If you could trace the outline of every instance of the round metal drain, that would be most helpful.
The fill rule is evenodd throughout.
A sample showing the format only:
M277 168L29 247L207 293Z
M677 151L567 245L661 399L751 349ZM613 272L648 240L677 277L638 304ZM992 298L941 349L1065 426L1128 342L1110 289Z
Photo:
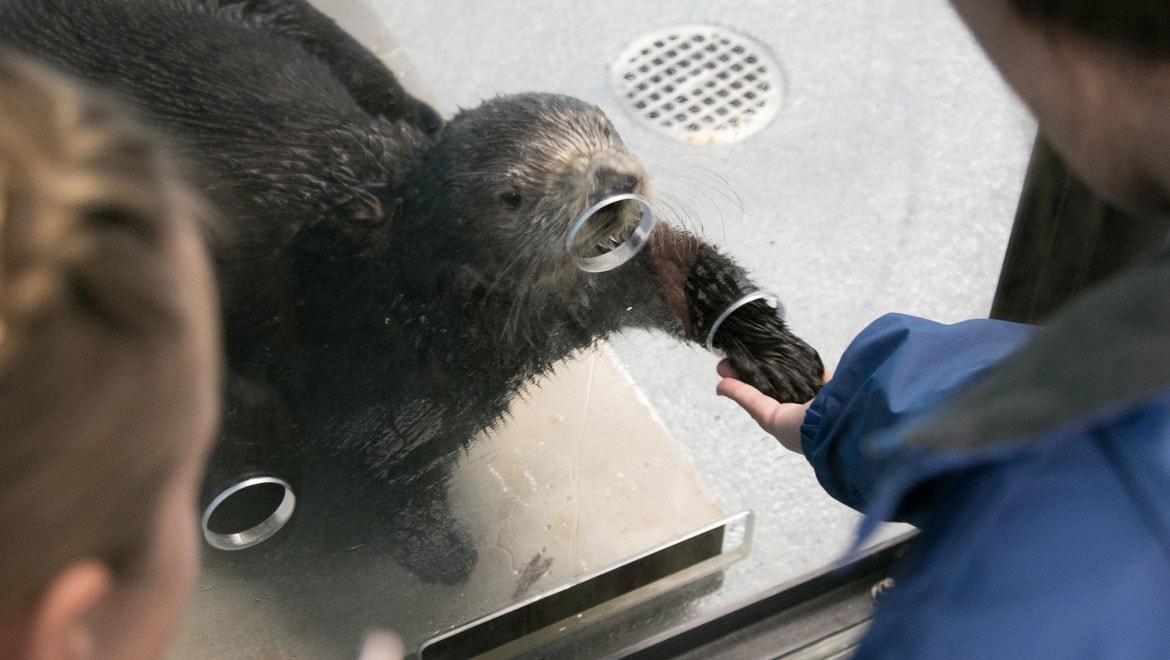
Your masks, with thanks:
M740 141L762 129L777 115L782 102L783 79L779 64L764 45L750 37L719 26L696 24L663 29L645 35L636 40L615 60L610 69L610 88L627 106L636 118L657 132L688 143L726 143Z

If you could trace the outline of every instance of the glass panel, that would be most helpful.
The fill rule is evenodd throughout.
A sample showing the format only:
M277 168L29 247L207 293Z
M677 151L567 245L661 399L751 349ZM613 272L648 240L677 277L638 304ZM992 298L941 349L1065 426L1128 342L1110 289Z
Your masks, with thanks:
M569 324L539 324L517 340L518 323L567 312L605 329L612 325L668 326L678 304L710 326L710 317L756 287L778 295L793 331L817 348L831 371L851 337L879 314L897 310L950 322L987 313L1035 128L944 3L800 2L795 3L685 2L416 2L315 0L392 67L407 88L446 114L499 94L535 90L565 93L600 107L650 176L646 187L620 158L576 183L554 179L575 167L573 145L521 118L497 124L496 131L540 129L434 163L433 225L415 223L423 195L416 189L399 208L384 208L376 190L337 201L358 221L403 211L388 249L398 260L387 278L411 296L431 285L434 314L399 297L386 301L385 330L397 345L350 343L335 318L313 317L291 343L268 348L265 376L296 367L300 391L290 394L243 377L233 381L228 404L253 403L262 419L247 420L248 406L232 408L229 422L265 428L268 439L296 438L297 450L264 441L233 444L209 479L209 494L226 502L212 521L218 545L252 546L235 552L205 548L205 571L172 657L352 657L367 628L393 628L413 651L495 614L490 632L548 624L545 605L609 586L617 603L639 599L612 584L642 587L643 559L749 510L754 514L754 536L663 561L683 567L742 559L701 584L689 606L672 609L663 626L713 611L829 565L848 544L859 516L825 496L802 457L785 453L734 406L713 396L716 358L703 349L704 328L672 327L685 343L661 330L624 330L523 385L547 364L515 368L522 355L558 355L556 348L590 343ZM686 282L631 262L566 289L538 272L534 244L561 235L580 212L614 192L647 195L662 237L670 226L696 232L751 275L716 288L734 265L706 254L710 284L723 295L706 311L694 296L663 304L661 290L685 293ZM329 241L306 230L299 248L327 292L313 302L343 319L368 300L357 289L385 284L337 276ZM643 217L639 200L628 199L583 223L581 257L594 257L622 243ZM594 184L554 230L541 234L528 190ZM459 326L443 295L504 286L528 293L504 306L478 308ZM267 396L336 399L334 409L273 415ZM520 219L483 229L477 186L498 186L489 217L513 208ZM499 425L492 419L495 392L521 392ZM484 173L511 149L532 149L515 169ZM251 499L228 501L226 486L255 483ZM483 279L482 261L524 276ZM479 237L472 245L447 241L452 226ZM755 319L774 324L767 301L755 301ZM377 370L393 354L415 367ZM459 353L444 353L444 334L461 339ZM515 354L498 350L503 338L514 340ZM630 51L647 32L667 31ZM874 542L905 530L891 525ZM612 308L614 319L589 316Z

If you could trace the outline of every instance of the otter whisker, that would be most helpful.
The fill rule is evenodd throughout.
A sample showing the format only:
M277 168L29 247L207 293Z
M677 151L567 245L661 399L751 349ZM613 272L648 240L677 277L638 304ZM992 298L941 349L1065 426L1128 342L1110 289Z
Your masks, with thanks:
M701 175L689 175L677 172L665 172L659 173L659 178L667 180L673 179L688 182L688 188L704 195L713 206L720 206L716 196L729 202L742 213L744 209L744 201L727 179L713 170L702 170ZM724 185L716 185L716 181Z
M533 292L533 287L521 286L518 291L518 295L514 296L506 317L503 334L508 343L515 343L518 338L530 343L533 339L527 335L520 338L519 330L522 326L523 315L526 310L533 318L539 319L543 310L535 308L528 304ZM522 282L529 280L537 268L537 262L530 263L523 276ZM540 327L538 323L527 327Z
M667 189L660 195L671 198L684 212L684 218L692 219L699 233L705 233L706 229L705 223L701 220L702 216L689 201ZM708 204L713 210L713 214L718 220L718 226L723 233L723 239L726 240L726 218L723 208L714 197L705 192L701 186L695 185L689 185L687 189L693 191L705 198ZM742 206L739 215L742 219Z
M747 167L743 162L716 155L705 151L687 151L674 154L662 159L647 162L647 167L656 171L671 167L678 167L686 161L691 160L703 160L716 162L724 170L748 170L754 176L763 176L767 174L754 168ZM694 163L693 167L705 170L709 170L706 166Z
M690 206L670 193L661 193L659 198L663 211L663 217L668 220L674 225L695 233L702 233L702 223L697 214Z
M506 281L514 279L512 271L521 263L528 259L528 253L524 250L517 250L511 257L500 269L496 276L486 289L484 298L489 298L497 292L502 284Z

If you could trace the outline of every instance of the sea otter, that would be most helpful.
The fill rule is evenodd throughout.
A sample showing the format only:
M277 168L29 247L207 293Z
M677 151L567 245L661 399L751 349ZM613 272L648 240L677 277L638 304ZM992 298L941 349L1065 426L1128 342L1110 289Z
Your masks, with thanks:
M385 486L386 525L397 532L400 559L423 579L452 583L464 579L476 561L475 549L446 507L445 477L461 449L479 432L499 423L516 393L559 360L623 328L652 328L701 345L719 314L756 287L734 261L694 235L660 224L639 256L612 272L583 273L564 243L571 224L587 207L614 193L650 194L647 174L598 107L563 95L525 94L492 99L447 121L407 92L375 57L304 0L7 0L0 4L0 41L120 95L176 144L192 165L192 175L218 209L223 226L210 237L221 287L229 371L225 420L211 475L256 464L277 472L328 460L351 463L356 474ZM767 304L757 300L728 317L712 340L745 379L783 401L806 401L818 391L824 369L816 352L792 334ZM582 250L602 252L621 240L639 220L640 205L627 201L600 214L586 227Z

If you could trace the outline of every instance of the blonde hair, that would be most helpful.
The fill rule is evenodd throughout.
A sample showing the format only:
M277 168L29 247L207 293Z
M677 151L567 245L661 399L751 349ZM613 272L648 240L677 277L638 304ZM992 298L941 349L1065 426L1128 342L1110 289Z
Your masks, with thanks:
M188 420L148 421L139 406L182 414L184 390L170 363L187 327L179 304L182 287L163 247L182 229L204 216L203 207L184 185L165 149L115 103L20 57L0 52L0 620L29 606L51 579L71 562L85 558L104 560L119 572L131 567L150 539L160 491L182 455L174 430Z

